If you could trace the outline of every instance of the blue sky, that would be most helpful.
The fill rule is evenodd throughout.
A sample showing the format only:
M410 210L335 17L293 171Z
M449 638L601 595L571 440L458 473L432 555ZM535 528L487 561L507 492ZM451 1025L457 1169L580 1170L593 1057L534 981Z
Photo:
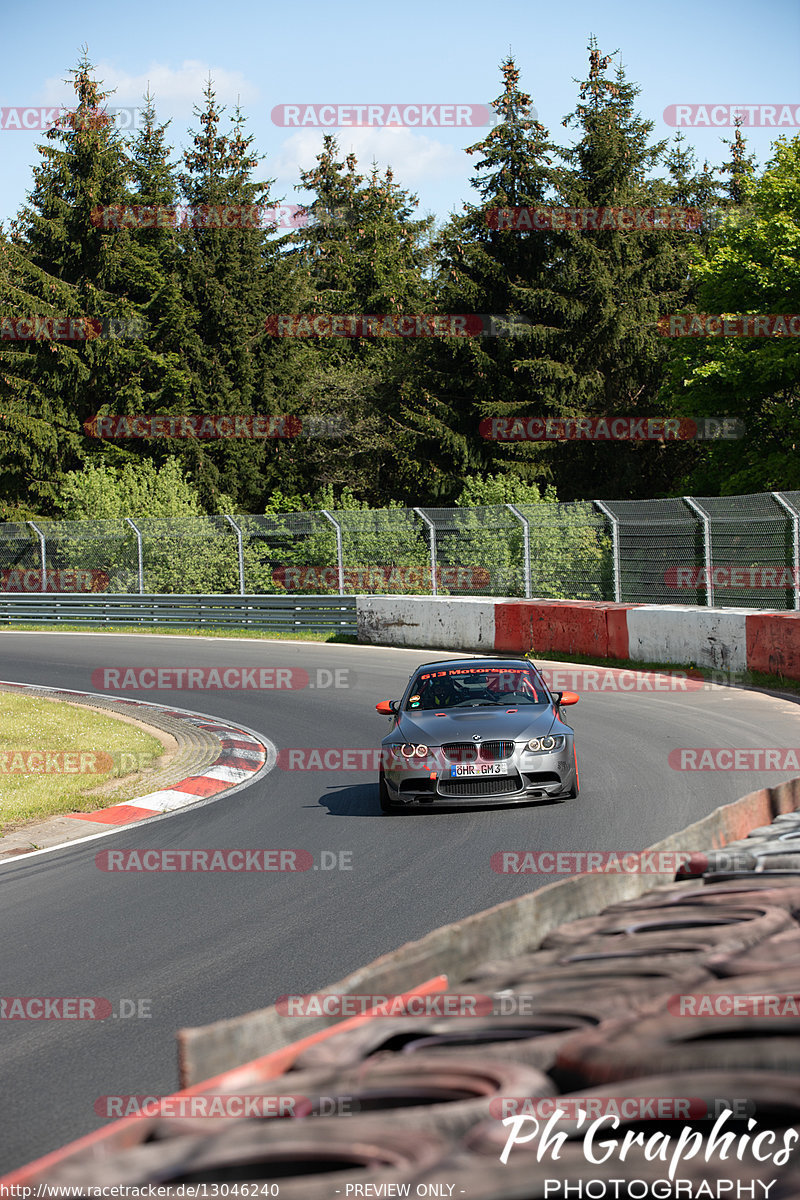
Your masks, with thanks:
M399 0L359 5L307 0L295 4L241 0L234 4L181 0L142 0L126 5L86 0L79 6L40 0L32 7L6 4L3 19L5 55L0 90L0 108L71 104L72 92L64 80L85 43L106 87L117 89L109 104L136 106L149 80L160 119L171 119L170 140L177 150L184 144L209 71L221 102L230 105L239 97L259 152L266 155L262 177L277 179L273 194L298 204L306 197L295 190L300 170L313 167L323 134L319 129L290 130L273 125L270 112L277 104L488 103L501 93L500 63L511 51L521 72L521 86L531 94L540 119L557 142L569 137L561 122L578 100L574 79L586 76L588 37L594 33L604 54L619 50L629 78L640 86L639 112L655 122L653 139L675 134L662 118L666 106L679 103L800 105L800 6L796 0L774 0L763 8L745 0L699 5L693 0L598 3L508 0L489 5L481 0ZM483 137L482 129L364 129L339 130L342 151L353 150L365 171L374 157L382 167L391 163L397 182L420 196L420 214L431 213L441 220L473 195L468 183L474 167L463 147ZM11 219L29 191L40 133L3 128L0 133L0 221ZM690 129L685 134L700 156L720 165L732 129ZM754 129L748 133L749 146L763 165L777 131Z

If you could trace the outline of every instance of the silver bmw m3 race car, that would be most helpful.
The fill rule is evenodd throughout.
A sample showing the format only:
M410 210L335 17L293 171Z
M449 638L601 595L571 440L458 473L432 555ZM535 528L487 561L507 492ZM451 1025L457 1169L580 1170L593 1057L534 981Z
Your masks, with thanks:
M579 701L575 692L551 692L534 664L526 659L477 659L432 662L421 666L412 674L402 699L377 703L377 711L391 717L391 731L382 739L379 784L381 809L387 814L406 808L520 803L537 799L565 800L578 797L579 781L573 729L562 719L561 708Z

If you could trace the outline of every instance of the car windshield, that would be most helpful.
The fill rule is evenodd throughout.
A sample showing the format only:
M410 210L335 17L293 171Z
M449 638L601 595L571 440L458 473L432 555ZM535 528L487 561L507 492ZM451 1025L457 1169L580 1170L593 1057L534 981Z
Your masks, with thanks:
M420 673L415 679L405 706L406 710L437 710L476 707L515 707L548 703L541 679L534 670L522 668L485 667L481 668L454 668Z

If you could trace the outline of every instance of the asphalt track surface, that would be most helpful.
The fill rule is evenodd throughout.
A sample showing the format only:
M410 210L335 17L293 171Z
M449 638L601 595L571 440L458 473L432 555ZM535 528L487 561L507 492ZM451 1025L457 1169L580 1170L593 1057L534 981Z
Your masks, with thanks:
M102 1096L169 1094L177 1088L175 1031L268 1006L284 993L310 993L429 930L551 882L552 876L494 874L489 857L497 850L639 850L751 790L789 778L793 773L728 771L678 772L666 760L673 747L800 747L798 703L735 688L681 693L587 692L568 716L576 731L582 791L576 802L382 817L373 772L286 771L278 768L229 798L187 809L156 822L0 867L0 995L148 1000L151 1017L96 1021L0 1020L0 1171L7 1171L102 1125L93 1105ZM453 655L360 646L91 634L4 634L0 635L0 679L92 691L91 671L104 666L297 667L347 670L347 688L265 692L239 691L125 692L120 694L208 713L246 725L281 747L376 747L389 725L373 708L377 700L398 697L416 664ZM99 849L306 848L318 862L322 850L349 852L351 869L267 874L208 873L108 874L93 861Z

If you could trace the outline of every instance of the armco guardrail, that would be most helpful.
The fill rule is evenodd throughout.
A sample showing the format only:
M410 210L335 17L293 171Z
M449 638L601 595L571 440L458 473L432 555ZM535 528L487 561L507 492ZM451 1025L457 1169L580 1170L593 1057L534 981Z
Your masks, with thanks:
M355 597L304 596L158 595L143 596L92 594L84 596L45 593L33 595L0 595L0 626L14 624L33 624L45 626L76 624L107 628L118 626L168 626L188 628L219 628L281 632L301 631L332 632L351 636L357 634Z

